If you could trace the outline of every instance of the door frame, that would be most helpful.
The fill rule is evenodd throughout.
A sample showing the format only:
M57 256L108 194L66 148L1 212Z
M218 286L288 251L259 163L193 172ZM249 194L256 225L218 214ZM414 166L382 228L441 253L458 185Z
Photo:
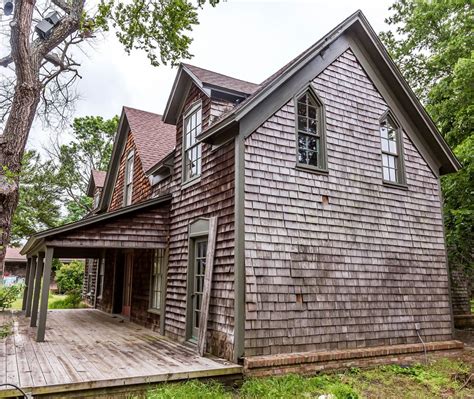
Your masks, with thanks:
M198 218L189 224L188 235L188 259L186 293L186 303L185 326L185 340L193 342L196 342L197 337L193 337L193 297L192 292L194 288L195 251L196 242L203 241L208 241L209 223L209 218Z
M124 256L123 269L123 285L122 306L121 315L125 318L130 319L131 315L132 302L133 280L133 271L134 255L133 251L127 251L122 255ZM124 312L125 304L128 298L128 312Z

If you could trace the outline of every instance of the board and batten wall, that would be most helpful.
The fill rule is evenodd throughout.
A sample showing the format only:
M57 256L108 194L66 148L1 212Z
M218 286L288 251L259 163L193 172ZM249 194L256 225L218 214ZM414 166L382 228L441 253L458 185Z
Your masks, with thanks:
M352 52L348 50L312 81L314 86L325 105L327 130L328 175L318 174L296 169L294 106L293 99L247 138L245 142L245 252L246 274L246 321L245 356L328 349L343 349L419 342L414 323L420 323L424 341L446 340L452 337L447 271L439 189L439 182L404 132L403 136L407 189L386 186L382 182L379 118L387 110L387 105L363 70Z

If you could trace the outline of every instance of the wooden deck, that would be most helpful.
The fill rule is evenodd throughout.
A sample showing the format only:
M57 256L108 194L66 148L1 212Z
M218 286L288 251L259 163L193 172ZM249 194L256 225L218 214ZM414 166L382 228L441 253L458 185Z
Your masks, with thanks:
M240 366L211 356L199 357L193 347L171 341L148 329L97 310L89 309L79 310L48 310L48 323L45 342L39 344L35 340L35 329L29 327L29 320L20 313L0 313L0 317L12 319L14 333L0 341L0 383L12 383L35 395L105 388L204 377L218 377L241 374L242 370ZM7 397L16 393L12 389L0 389L0 397Z

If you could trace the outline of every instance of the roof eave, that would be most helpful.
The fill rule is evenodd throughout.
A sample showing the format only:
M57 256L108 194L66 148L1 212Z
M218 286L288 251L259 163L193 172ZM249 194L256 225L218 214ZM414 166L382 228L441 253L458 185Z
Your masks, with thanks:
M166 202L171 200L171 194L164 194L164 195L136 204L129 206L120 208L112 212L104 213L87 218L82 219L78 221L54 228L42 231L35 234L30 237L24 247L21 249L20 254L25 255L32 252L37 249L41 248L44 244L45 238L49 237L56 234L60 234L78 228L87 226L94 223L131 213L139 210Z

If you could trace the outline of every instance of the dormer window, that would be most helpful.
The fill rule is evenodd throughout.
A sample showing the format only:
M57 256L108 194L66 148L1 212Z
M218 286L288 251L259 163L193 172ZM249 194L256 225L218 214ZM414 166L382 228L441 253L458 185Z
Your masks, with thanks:
M130 205L132 203L133 183L134 160L134 153L132 149L127 155L125 167L124 191L124 206Z
M191 108L186 114L184 118L183 135L183 182L188 182L195 179L201 175L201 158L202 154L201 147L201 143L195 138L201 133L202 125L202 116L201 103L198 103L191 107Z
M297 165L303 167L313 169L322 170L326 170L326 154L323 107L321 102L317 97L313 89L310 86L304 93L297 97L296 104L297 156Z
M389 111L382 118L380 124L380 137L381 141L382 163L383 178L384 182L403 184L403 162L401 148L401 129Z

